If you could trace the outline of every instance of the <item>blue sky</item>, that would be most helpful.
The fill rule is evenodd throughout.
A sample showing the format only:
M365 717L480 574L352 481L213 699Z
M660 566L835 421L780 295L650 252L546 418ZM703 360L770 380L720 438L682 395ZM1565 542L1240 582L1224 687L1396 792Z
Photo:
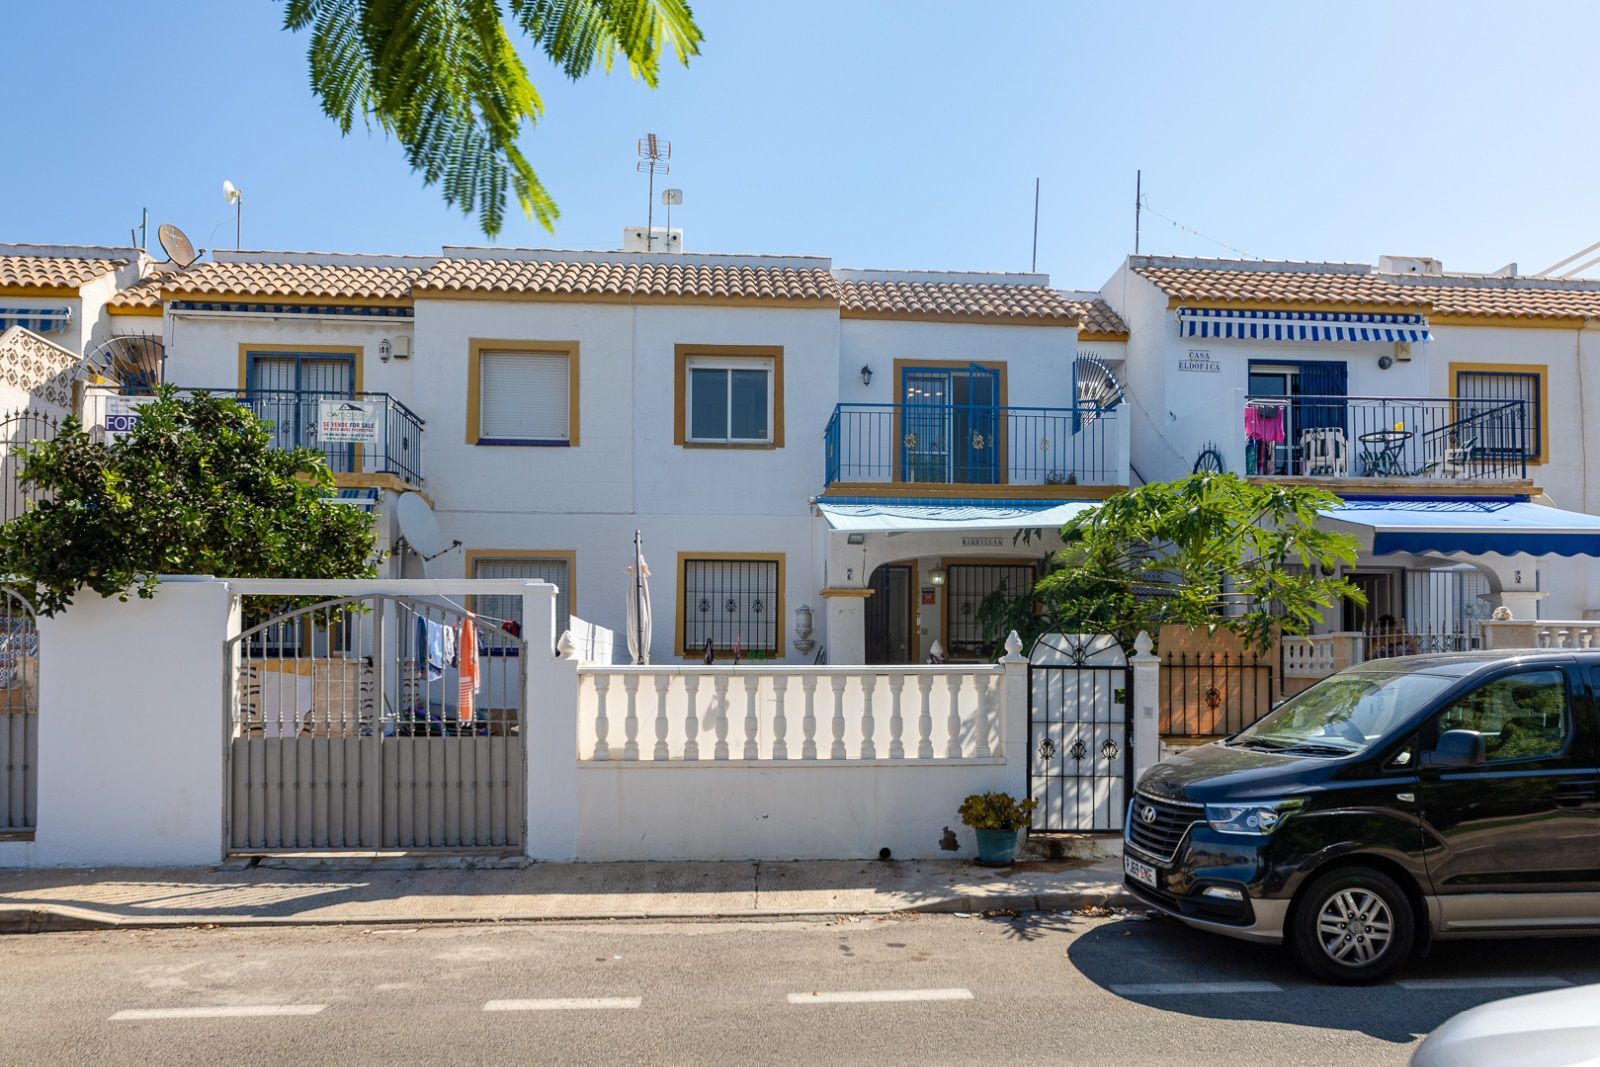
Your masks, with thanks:
M498 244L608 249L645 216L645 180L632 170L635 137L652 130L674 141L672 184L686 191L675 217L691 250L831 255L838 266L1022 271L1029 267L1034 176L1043 178L1038 264L1061 286L1098 287L1133 245L1133 172L1142 167L1149 207L1247 254L1271 258L1372 260L1382 252L1442 257L1449 269L1542 268L1600 238L1593 51L1600 5L1544 3L956 3L943 0L696 0L704 54L651 92L622 72L570 84L541 61L531 63L548 112L525 146L563 212L554 236L514 211ZM123 243L145 205L155 221L177 222L201 247L232 246L232 218L219 190L224 177L245 189L245 247L431 253L444 243L486 243L474 226L411 176L396 145L364 130L342 139L308 91L304 37L280 31L281 5L267 0L84 1L9 5L6 29L29 46L9 52L1 78L13 103L7 165L0 168L0 240ZM1236 255L1147 213L1144 252Z

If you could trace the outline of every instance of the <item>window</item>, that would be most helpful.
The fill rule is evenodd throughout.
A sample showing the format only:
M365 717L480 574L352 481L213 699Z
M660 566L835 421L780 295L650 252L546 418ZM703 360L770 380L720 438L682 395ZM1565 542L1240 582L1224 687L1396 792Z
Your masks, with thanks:
M1472 730L1484 734L1487 761L1538 759L1558 754L1565 746L1570 727L1565 674L1558 670L1542 670L1517 674L1491 681L1468 694L1444 712L1439 721L1439 733L1453 729Z
M575 553L488 553L468 552L469 572L474 579L522 579L549 582L557 587L556 606L556 636L569 629L572 607L572 581ZM475 598L473 611L495 619L523 622L521 597L513 595L482 595Z
M678 652L687 659L702 656L708 640L717 655L732 655L736 641L743 657L757 653L775 657L783 655L781 639L783 619L782 597L784 557L740 554L702 555L680 554L678 562Z
M1544 417L1546 376L1544 366L1504 369L1451 364L1456 397L1469 402L1460 404L1456 419L1463 425L1458 435L1472 441L1474 447L1489 455L1525 455L1531 460L1543 458L1546 448Z
M675 443L689 447L731 447L766 448L783 446L783 369L781 348L733 346L679 346L676 351L675 402Z
M522 342L473 341L469 364L467 439L470 444L503 445L561 446L578 444L578 345L574 342Z
M1014 564L952 564L947 567L946 600L946 639L943 643L950 658L974 658L984 656L989 648L978 612L983 600L1003 585L1008 598L1031 596L1036 578L1036 568L1030 563Z

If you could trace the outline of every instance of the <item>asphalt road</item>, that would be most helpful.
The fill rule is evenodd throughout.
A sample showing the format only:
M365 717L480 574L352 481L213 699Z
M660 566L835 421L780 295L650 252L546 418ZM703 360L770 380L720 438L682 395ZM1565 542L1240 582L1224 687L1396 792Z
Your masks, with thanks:
M1457 1011L1493 999L1559 984L1600 982L1596 941L1498 942L1441 946L1390 984L1361 990L1311 984L1278 952L1205 936L1164 920L1034 915L1018 917L910 916L815 922L227 929L28 935L0 939L0 993L6 1005L0 1060L9 1063L454 1063L1011 1063L1335 1065L1404 1063L1419 1037Z

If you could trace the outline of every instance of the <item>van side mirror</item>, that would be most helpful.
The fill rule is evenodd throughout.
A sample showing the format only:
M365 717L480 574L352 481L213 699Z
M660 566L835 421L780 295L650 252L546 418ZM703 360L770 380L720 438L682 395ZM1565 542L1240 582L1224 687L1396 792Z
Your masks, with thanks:
M1477 731L1457 729L1446 731L1440 735L1434 749L1421 753L1421 769L1426 770L1473 767L1484 764L1486 760L1486 749L1483 735Z

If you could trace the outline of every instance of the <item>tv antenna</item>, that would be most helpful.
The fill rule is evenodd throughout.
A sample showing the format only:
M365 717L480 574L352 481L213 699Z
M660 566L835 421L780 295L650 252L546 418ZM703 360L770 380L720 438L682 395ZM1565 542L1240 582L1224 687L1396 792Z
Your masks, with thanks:
M236 214L236 251L241 248L242 217L242 203L243 195L242 190L229 180L224 180L222 187L226 202L235 208Z
M186 268L196 261L198 256L192 243L182 230L171 224L160 224L158 228L158 241L169 260L179 269Z
M670 188L663 191L661 201L666 208L667 251L672 251L671 209L674 205L681 206L683 202L683 191L678 188Z
M659 138L655 133L648 133L638 139L636 149L638 157L636 172L648 174L646 251L653 251L653 211L654 201L653 182L657 172L664 176L670 173L671 141Z

